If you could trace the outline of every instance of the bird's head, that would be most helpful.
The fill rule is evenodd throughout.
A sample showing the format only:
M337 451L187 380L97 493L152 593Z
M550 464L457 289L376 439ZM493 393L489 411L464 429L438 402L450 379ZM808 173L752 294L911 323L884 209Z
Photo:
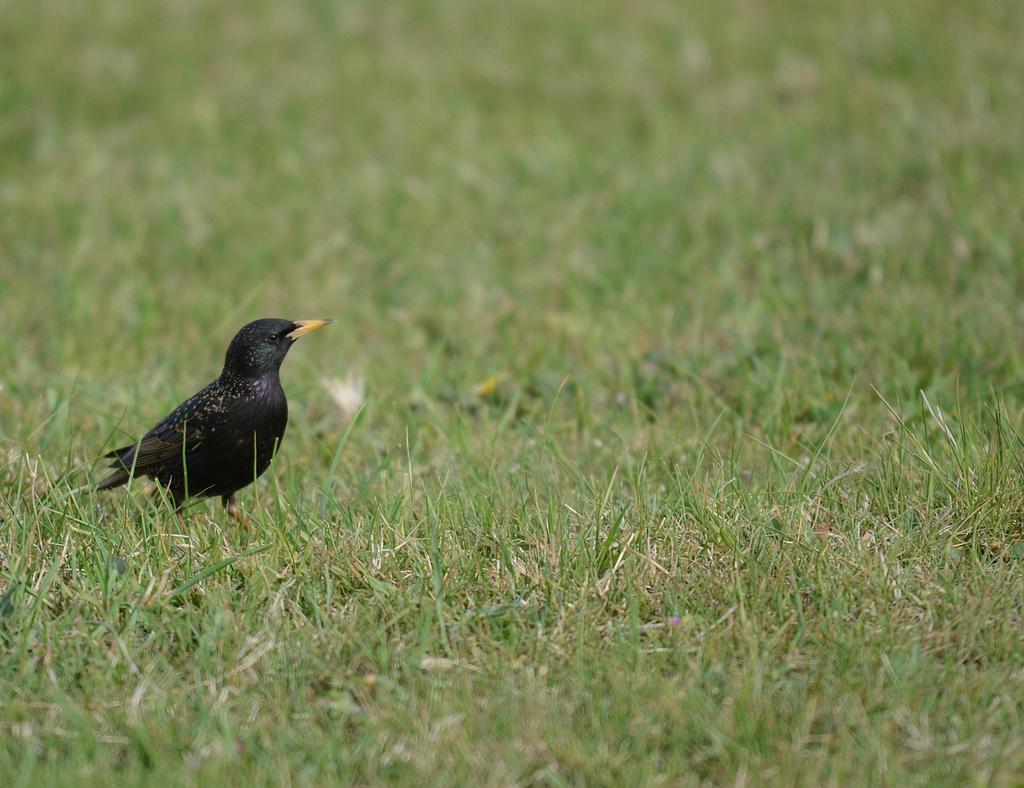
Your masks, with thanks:
M290 348L299 337L323 327L334 321L321 319L294 321L276 318L267 318L251 322L238 331L230 343L225 357L224 374L248 378L258 378L268 374L276 374Z

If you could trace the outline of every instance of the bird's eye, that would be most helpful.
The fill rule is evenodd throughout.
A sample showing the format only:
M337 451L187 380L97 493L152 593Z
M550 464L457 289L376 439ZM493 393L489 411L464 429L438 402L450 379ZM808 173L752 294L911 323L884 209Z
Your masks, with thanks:
M282 336L278 334L274 334L269 336L268 341L273 344L277 344Z

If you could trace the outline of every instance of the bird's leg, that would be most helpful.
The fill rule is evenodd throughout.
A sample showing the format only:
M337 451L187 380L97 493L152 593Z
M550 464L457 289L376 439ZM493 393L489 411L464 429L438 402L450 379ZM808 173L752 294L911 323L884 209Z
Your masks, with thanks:
M248 530L248 523L237 504L234 495L222 496L222 502L227 512L244 530Z

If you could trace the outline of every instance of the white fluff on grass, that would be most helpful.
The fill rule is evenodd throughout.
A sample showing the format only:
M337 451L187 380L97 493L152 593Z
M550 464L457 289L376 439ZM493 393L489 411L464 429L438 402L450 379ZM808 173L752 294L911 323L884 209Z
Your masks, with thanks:
M365 401L366 388L364 380L360 377L352 375L347 375L343 378L329 378L321 381L323 386L327 391L337 407L342 422L347 423L353 419Z

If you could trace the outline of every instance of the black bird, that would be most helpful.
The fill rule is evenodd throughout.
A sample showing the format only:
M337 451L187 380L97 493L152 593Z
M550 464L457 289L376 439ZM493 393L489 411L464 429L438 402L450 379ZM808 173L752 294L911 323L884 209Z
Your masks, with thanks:
M166 487L179 513L187 498L219 496L230 515L244 525L234 497L236 491L255 481L268 467L282 440L287 422L287 402L279 377L280 366L292 345L300 337L334 321L327 320L292 321L268 317L245 325L229 344L222 374L149 430L137 443L119 448L104 456L113 459L112 472L96 485L98 490L119 487L135 475L146 475Z

